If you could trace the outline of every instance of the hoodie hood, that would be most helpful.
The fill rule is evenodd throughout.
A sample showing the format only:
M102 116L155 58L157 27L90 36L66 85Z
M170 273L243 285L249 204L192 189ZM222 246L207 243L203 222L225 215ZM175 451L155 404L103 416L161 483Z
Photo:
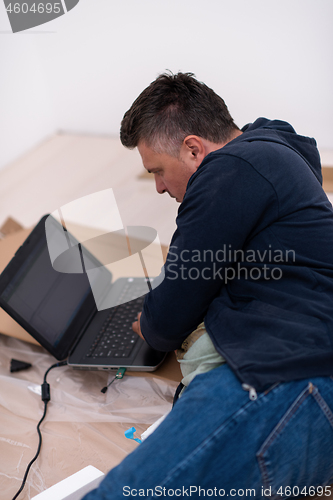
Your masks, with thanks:
M322 177L320 157L315 140L316 139L298 135L289 123L279 120L269 120L265 118L258 118L255 122L246 125L240 130L244 133L232 141L251 141L255 140L275 142L285 145L299 154L306 162L320 183L322 185Z

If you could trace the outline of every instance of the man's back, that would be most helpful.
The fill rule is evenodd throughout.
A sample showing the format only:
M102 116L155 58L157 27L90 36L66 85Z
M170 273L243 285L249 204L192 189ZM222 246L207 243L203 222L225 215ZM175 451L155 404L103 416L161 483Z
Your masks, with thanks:
M207 330L216 348L234 369L241 380L259 390L277 381L303 378L310 373L317 376L330 374L333 358L333 319L332 315L333 293L333 211L320 183L321 177L319 157L314 140L298 136L288 124L260 119L220 150L210 153L190 180L177 220L178 229L173 238L165 270L165 281L155 290L152 306L148 295L144 309L152 324L158 316L161 327L158 332L150 333L149 323L145 322L145 337L157 348L170 350L179 346L180 339L184 339L204 318Z

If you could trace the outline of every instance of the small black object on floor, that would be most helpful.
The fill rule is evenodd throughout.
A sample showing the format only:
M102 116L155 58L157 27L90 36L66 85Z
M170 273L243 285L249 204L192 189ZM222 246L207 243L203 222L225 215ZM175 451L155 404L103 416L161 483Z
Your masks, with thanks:
M29 363L22 361L14 359L11 359L10 370L11 373L16 372L30 368L32 365Z

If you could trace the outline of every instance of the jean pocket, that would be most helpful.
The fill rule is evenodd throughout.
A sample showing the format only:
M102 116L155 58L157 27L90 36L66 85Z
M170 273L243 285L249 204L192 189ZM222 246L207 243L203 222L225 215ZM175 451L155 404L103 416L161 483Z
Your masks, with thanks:
M273 499L280 499L301 494L302 490L308 494L309 487L324 486L333 483L333 416L332 411L315 385L310 382L306 388L296 399L266 439L257 454L257 458L261 474L263 487L271 493ZM327 377L327 383L332 384L331 380Z

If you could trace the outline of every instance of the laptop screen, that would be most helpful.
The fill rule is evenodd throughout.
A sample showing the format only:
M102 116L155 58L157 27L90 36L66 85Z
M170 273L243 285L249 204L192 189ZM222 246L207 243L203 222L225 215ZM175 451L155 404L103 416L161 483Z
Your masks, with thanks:
M50 259L47 248L40 244L18 270L16 274L2 293L1 298L36 330L42 333L45 340L56 347L63 335L75 317L75 315L82 306L90 291L89 283L85 275L71 275L55 272L50 264Z
M0 297L1 305L5 310L10 311L17 321L45 347L59 359L68 355L68 350L91 314L96 310L88 279L86 273L64 273L55 271L52 266L46 241L45 223L40 222L18 252L1 276L1 284L6 280L5 286L0 286ZM90 259L91 267L96 266L96 259L83 249L85 262ZM52 227L56 239L58 231L63 231L62 226L54 220ZM102 267L100 272L105 272Z

